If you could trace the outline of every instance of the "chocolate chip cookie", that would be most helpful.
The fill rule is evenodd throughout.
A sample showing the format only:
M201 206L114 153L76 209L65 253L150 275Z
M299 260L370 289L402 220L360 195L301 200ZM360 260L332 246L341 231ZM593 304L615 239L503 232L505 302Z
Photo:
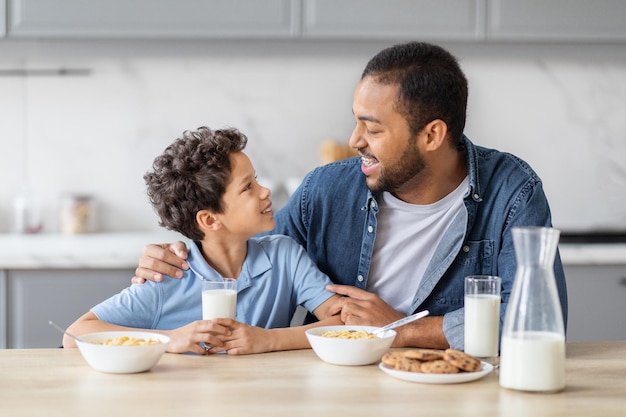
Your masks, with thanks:
M444 360L463 371L470 372L475 372L481 370L481 364L480 360L475 357L458 350L452 349L447 349L444 353Z

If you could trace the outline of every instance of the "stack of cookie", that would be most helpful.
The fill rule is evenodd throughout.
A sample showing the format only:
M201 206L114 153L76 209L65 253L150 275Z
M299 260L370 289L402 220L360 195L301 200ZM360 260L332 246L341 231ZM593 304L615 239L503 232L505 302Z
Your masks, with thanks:
M462 351L451 349L444 350L426 349L410 349L412 350L388 352L380 359L385 367L402 371L441 374L449 374L463 372L475 372L481 370L481 363L479 359Z

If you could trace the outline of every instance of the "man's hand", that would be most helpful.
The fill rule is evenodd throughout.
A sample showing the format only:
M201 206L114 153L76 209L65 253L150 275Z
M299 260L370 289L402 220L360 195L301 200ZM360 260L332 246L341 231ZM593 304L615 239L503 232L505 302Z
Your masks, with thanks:
M326 286L326 290L345 296L341 298L329 308L326 314L327 318L336 314L340 313L342 321L347 324L358 325L376 326L381 327L403 317L403 315L399 313L386 303L379 297L375 294L349 285L339 285L335 284Z
M346 324L375 326L381 327L405 316L395 310L375 294L352 286L334 284L327 286L327 290L345 296L330 306L325 317L340 313L342 319ZM430 316L409 324L396 328L397 335L391 347L414 347L444 349L450 347L443 331L443 316Z
M184 243L179 241L171 244L150 244L145 246L143 250L142 255L139 259L139 265L131 281L134 284L142 284L147 280L158 282L163 281L163 275L179 278L183 276L182 270L187 270L189 267L185 260L187 257L187 249Z

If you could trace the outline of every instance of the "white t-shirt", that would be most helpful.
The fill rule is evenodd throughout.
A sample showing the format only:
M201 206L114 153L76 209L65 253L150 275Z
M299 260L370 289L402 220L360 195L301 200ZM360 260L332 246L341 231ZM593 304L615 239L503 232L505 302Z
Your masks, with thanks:
M394 197L391 193L385 192L379 204L379 212L377 216L377 232L366 290L377 293L384 301L403 314L411 314L411 304L423 277L425 271L443 235L463 207L463 198L470 186L467 176L454 191L435 203L427 205L417 205L404 202Z

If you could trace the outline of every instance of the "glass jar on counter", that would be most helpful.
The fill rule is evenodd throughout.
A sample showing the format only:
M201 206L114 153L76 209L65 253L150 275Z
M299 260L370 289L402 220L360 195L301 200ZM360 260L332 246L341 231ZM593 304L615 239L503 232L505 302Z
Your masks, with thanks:
M92 233L96 231L96 213L95 200L93 196L86 194L66 194L61 197L60 208L60 221L62 233L68 235L86 233Z
M38 197L29 190L28 189L24 189L15 197L14 202L13 225L12 229L14 233L29 234L38 233L42 230L43 226L41 208L41 203Z

